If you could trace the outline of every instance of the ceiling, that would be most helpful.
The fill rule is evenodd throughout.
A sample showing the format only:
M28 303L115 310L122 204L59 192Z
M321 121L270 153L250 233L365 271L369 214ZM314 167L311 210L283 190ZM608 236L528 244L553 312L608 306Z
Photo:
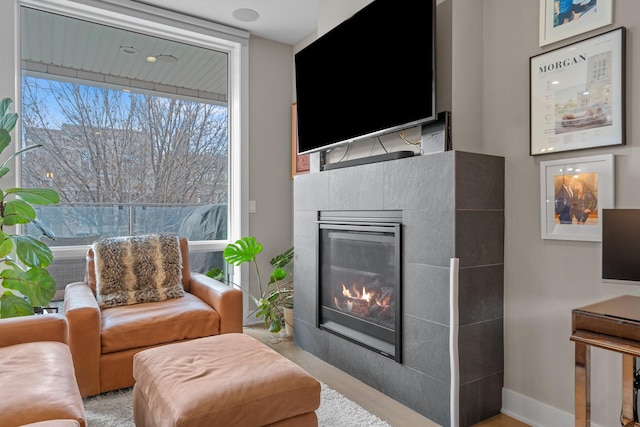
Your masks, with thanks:
M21 48L22 67L28 75L66 81L71 80L91 81L93 85L152 92L162 92L189 97L206 99L223 103L227 102L228 82L227 76L228 66L226 53L194 46L148 35L24 7L21 14L22 23ZM175 62L163 61L161 57L154 63L146 61L149 55L158 56L163 54L165 59L176 58Z
M248 31L253 35L287 44L293 45L311 34L317 29L318 0L178 0L135 0L135 2L146 4L177 12ZM251 9L259 14L259 18L252 22L244 22L233 17L233 12L237 9Z

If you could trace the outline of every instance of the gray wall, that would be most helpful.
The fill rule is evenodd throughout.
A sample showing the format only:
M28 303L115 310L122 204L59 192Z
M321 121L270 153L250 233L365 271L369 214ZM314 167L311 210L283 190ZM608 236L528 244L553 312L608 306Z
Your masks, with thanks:
M2 46L0 51L2 54L2 61L0 61L0 99L10 97L15 100L14 91L15 93L15 82L14 71L16 66L13 45L10 41L14 39L15 31L14 12L17 6L13 2L3 2L0 8L0 33L1 39L6 41ZM6 183L12 185L15 181L15 177L13 167L11 171L1 182L5 185L3 188L7 188ZM0 160L4 163L8 156L5 152Z
M573 345L569 340L571 329L571 309L614 296L640 293L637 287L601 283L601 243L590 242L541 240L540 235L540 161L613 153L615 157L616 177L616 208L640 207L639 177L640 157L638 137L634 128L635 111L639 107L640 95L636 79L640 56L636 55L640 16L640 2L633 0L619 0L614 3L613 25L541 48L538 44L538 2L526 0L488 0L483 2L482 97L461 99L482 112L482 151L506 157L505 235L505 389L522 395L539 402L573 415ZM529 57L614 28L627 26L627 84L626 88L627 146L596 149L534 157L529 156ZM617 425L621 406L621 360L619 355L597 350L593 352L593 421L602 426ZM453 68L454 83L466 79L471 70ZM464 52L465 46L454 43L454 48ZM522 415L533 417L539 414L520 411ZM474 0L462 0L466 5ZM456 126L466 126L458 121Z
M292 205L293 195L293 182L291 172L291 116L293 69L292 46L252 36L249 41L249 198L257 203L257 213L249 215L249 234L256 237L263 244L264 250L260 258L260 267L262 275L267 277L270 272L269 260L293 245ZM259 294L255 275L251 274L252 290Z

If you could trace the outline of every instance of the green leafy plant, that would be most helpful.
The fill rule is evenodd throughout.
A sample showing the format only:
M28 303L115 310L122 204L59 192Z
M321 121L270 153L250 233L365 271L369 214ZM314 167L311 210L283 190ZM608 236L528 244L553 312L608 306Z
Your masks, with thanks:
M279 268L285 270L289 279L286 284L288 286L281 287L281 289L275 291L279 293L279 297L284 307L293 308L294 301L293 284L293 272L290 268L294 255L294 250L293 247L280 254L270 260L270 265L274 268Z
M30 236L7 233L4 227L32 223L47 236L53 238L53 234L36 220L36 212L32 205L46 205L58 203L60 198L55 190L44 188L10 188L6 190L0 189L0 287L0 318L34 315L34 307L44 307L49 304L55 293L55 282L46 269L53 259L52 252L46 244ZM9 111L13 100L5 97L0 103L0 154L11 144L11 132L17 123L18 115ZM40 148L40 145L31 145L13 153L0 167L0 180L10 171L8 164L23 153Z
M272 333L280 332L284 326L284 320L283 307L293 307L293 285L292 274L286 270L293 259L294 252L291 248L271 259L270 264L273 269L269 276L269 282L263 287L262 281L256 257L263 251L263 246L254 237L248 236L228 244L223 253L224 259L230 264L238 266L244 263L252 263L255 269L260 291L260 296L256 297L245 287L236 284L243 292L247 293L257 307L255 317L263 317L265 324ZM206 274L211 277L224 281L224 274L220 268L210 269Z

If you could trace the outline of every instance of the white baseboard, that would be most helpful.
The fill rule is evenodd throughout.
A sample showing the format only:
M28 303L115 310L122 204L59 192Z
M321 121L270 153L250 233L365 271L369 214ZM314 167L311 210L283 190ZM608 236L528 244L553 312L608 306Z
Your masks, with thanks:
M574 414L566 412L516 392L503 388L502 393L502 413L529 425L533 427L565 427L575 425ZM602 427L592 422L591 427Z

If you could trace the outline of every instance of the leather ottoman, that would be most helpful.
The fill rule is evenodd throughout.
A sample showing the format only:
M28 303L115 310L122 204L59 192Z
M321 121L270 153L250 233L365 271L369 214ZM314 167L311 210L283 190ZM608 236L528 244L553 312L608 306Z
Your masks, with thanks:
M317 426L316 410L320 403L320 383L303 369L252 337L239 333L228 333L149 349L135 354L133 362L133 374L136 382L133 389L134 419L137 427L187 426L192 427L236 426L249 427L257 426L304 427Z
M46 421L42 421L28 424L20 426L21 427L81 427L80 423L76 420L50 420Z
M29 425L55 427L86 427L86 416L81 395L76 380L71 353L66 341L67 323L62 314L44 314L1 319L0 324L0 427L11 427Z

